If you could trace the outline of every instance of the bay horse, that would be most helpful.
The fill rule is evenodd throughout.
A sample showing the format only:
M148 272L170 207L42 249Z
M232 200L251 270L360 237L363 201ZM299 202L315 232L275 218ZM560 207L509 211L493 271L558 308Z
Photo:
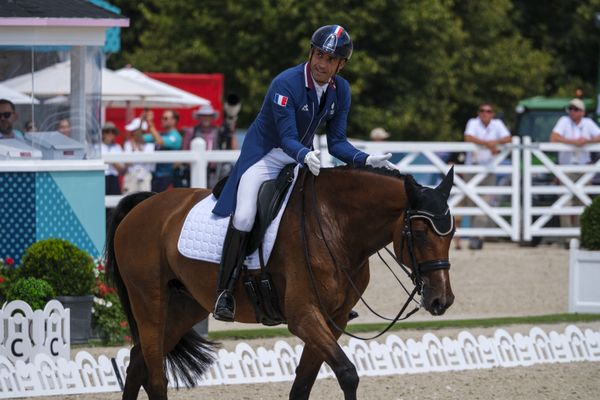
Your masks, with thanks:
M322 169L318 178L301 169L280 225L274 247L267 265L278 294L279 308L284 315L289 331L305 342L289 398L307 400L323 361L332 368L346 399L356 399L359 380L356 369L337 342L348 321L348 315L369 283L369 257L392 241L396 258L411 271L413 279L422 289L422 306L433 315L441 315L453 303L454 297L450 286L448 253L455 226L446 204L454 178L452 169L435 189L421 186L410 176L386 169L337 167ZM116 208L107 234L106 251L107 272L115 284L131 328L133 343L122 399L137 399L140 386L144 387L150 400L167 400L166 360L175 375L190 387L209 368L214 356L213 343L200 337L191 328L211 313L216 297L217 264L182 257L177 248L178 238L186 216L193 206L212 192L207 189L175 189L160 193L137 193L124 197ZM257 323L254 310L239 281L235 289L237 302L236 322Z

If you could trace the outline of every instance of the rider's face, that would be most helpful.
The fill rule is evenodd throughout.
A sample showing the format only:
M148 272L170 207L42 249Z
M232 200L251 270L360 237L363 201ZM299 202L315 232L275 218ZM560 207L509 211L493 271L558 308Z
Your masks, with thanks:
M345 60L337 58L330 54L324 52L318 49L313 49L310 62L311 73L315 81L321 85L323 85L327 83L335 73L343 68L345 64Z

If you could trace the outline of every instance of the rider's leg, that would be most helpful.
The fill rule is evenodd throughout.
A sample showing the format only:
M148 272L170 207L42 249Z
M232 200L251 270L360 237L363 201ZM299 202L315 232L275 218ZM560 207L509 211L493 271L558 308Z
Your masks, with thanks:
M224 243L217 286L218 295L213 314L216 319L224 321L233 321L235 314L235 300L233 292L245 258L249 234L251 230L256 216L257 208L256 200L260 186L264 181L276 178L279 172L290 159L285 154L281 155L270 153L249 168L242 176L238 188L236 210L230 222Z

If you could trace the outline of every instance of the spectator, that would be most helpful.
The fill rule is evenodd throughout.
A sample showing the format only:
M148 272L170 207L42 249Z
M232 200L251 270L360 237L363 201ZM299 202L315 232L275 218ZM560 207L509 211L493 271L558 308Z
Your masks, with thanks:
M128 165L127 171L124 176L123 187L123 193L128 194L141 191L151 191L152 174L155 168L155 164L151 163L135 163ZM133 153L137 152L150 153L154 152L155 148L153 143L145 143L143 135L148 128L148 124L145 120L145 113L140 117L133 120L125 126L128 136L124 144L124 153Z
M219 129L215 123L217 112L210 103L206 105L202 105L194 114L194 117L199 123L194 127L193 138L201 137L206 143L206 150L214 150L219 149ZM209 162L207 169L207 177L208 187L213 187L217 180L216 175L217 163L213 162Z
M568 109L568 116L563 116L558 120L551 133L550 138L551 142L568 144L577 147L572 151L567 151L559 152L558 158L559 164L570 164L585 165L591 162L590 152L583 149L586 144L600 142L600 128L594 123L592 119L585 117L585 105L583 101L578 98L574 98L569 102ZM576 226L576 216L572 215L560 216L560 222L562 227L569 227ZM569 172L568 176L573 180L577 178L578 174Z
M61 132L65 136L69 137L71 132L71 126L69 120L65 118L64 118L60 120L59 121L57 127L57 131Z
M503 122L499 119L494 118L493 106L489 103L483 103L479 106L478 113L478 117L470 119L467 124L464 134L464 140L482 146L482 149L472 152L467 153L466 160L466 165L487 165L491 163L493 159L493 155L498 153L498 145L512 142L511 135ZM471 227L485 227L487 222L487 216L474 216ZM469 249L481 249L483 246L483 241L481 237L472 237L469 242ZM496 175L490 172L480 184L483 186L496 186ZM489 196L481 196L489 203L493 201L493 197ZM465 205L473 206L473 202L467 201Z
M373 141L384 141L390 138L390 134L384 129L380 127L377 127L370 131L370 139Z
M119 132L117 128L113 122L108 121L102 128L102 137L101 150L102 154L118 154L123 152L122 146L114 141ZM121 191L119 179L119 176L126 171L126 166L119 163L111 163L105 171L105 195L120 195Z
M7 99L0 99L0 139L24 139L23 133L18 130L14 129L13 125L18 118L18 114L16 111L14 103Z
M144 134L144 138L145 142L154 142L156 150L182 150L182 136L176 128L179 120L179 116L177 112L173 110L165 110L161 118L161 123L163 131L159 133L154 124L152 111L146 111L146 119L150 133ZM173 185L173 163L159 163L156 166L151 186L153 192L161 192L167 189Z
M37 128L32 120L28 120L25 124L24 126L25 132L37 132Z

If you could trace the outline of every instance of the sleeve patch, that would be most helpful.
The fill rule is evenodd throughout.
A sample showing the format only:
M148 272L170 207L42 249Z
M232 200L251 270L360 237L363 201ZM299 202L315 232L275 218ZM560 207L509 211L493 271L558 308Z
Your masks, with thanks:
M276 93L274 96L274 103L275 103L280 106L284 107L286 106L288 101L288 97Z

